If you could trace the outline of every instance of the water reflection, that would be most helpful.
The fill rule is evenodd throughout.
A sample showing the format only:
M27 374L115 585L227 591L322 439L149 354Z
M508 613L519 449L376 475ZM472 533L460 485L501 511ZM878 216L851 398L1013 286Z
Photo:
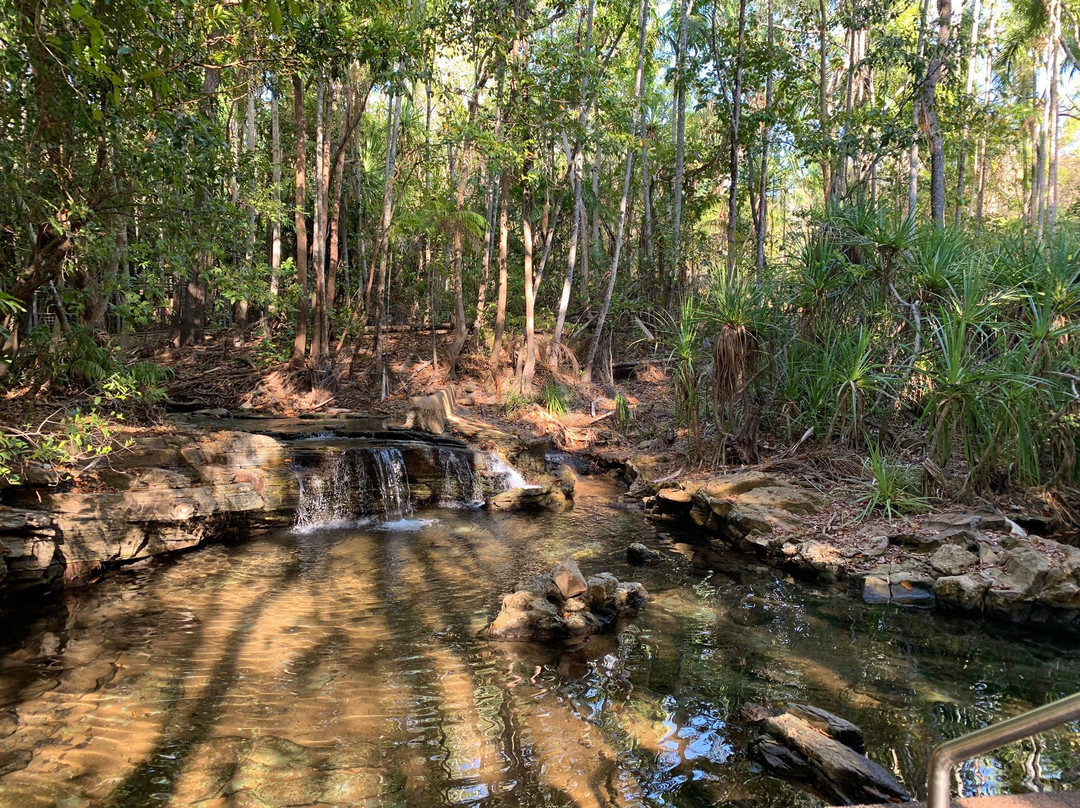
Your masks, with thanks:
M743 702L811 702L844 715L866 729L869 754L913 786L924 781L927 751L938 741L1080 688L1080 655L1071 639L859 604L838 593L808 589L740 558L699 552L675 536L669 546L684 553L658 568L630 569L623 554L628 542L658 540L638 512L610 506L613 490L602 483L585 483L574 512L532 517L435 509L399 523L269 535L127 570L94 587L26 608L5 605L0 653L0 806L303 805L697 806L723 804L810 806L821 802L797 786L764 776L740 753L749 738L737 712ZM640 579L655 596L637 621L620 632L561 648L489 643L477 637L505 590L572 551L586 572L609 570L622 579ZM981 794L1058 786L1057 778L1076 759L1080 736L1074 727L973 762L958 772L966 794Z

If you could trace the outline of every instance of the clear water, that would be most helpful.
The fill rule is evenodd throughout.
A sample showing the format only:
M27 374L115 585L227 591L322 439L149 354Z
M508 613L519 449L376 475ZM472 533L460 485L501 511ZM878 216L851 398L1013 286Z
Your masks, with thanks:
M656 544L655 529L635 510L622 508L607 481L583 481L575 510L559 515L513 515L455 510L422 511L400 523L263 535L114 573L91 588L31 604L6 603L0 616L0 806L236 806L339 805L404 806L816 806L822 801L802 787L755 772L743 753L749 735L737 712L746 700L778 705L794 699L831 709L864 727L871 756L919 789L932 744L1080 688L1080 650L1074 637L863 605L843 594L809 588L741 558L698 554L677 540L667 545L674 560L656 568L628 568L623 551L632 540ZM564 649L490 643L475 636L493 614L501 592L572 551L586 573L609 570L622 579L640 579L655 597L624 632ZM1056 779L1080 757L1080 730L1071 727L982 758L960 772L966 795L1062 788Z

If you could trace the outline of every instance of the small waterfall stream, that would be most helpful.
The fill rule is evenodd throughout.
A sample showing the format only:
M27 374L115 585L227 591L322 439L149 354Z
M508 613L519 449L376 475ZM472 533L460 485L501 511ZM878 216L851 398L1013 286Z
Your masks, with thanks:
M322 527L348 524L364 516L382 515L390 521L403 519L412 512L410 486L401 450L393 447L367 447L347 449L322 455L318 465L305 468L298 476L301 491L295 527L301 531Z
M415 507L430 505L453 509L481 507L487 495L527 484L519 471L493 453L473 451L465 447L404 444L392 446L351 443L299 452L293 459L300 490L295 526L300 533L322 528L343 527L375 519L390 525L410 517Z
M484 496L482 483L473 466L473 455L470 451L438 448L437 463L444 468L443 483L439 498L439 505L443 507L475 507L483 504Z

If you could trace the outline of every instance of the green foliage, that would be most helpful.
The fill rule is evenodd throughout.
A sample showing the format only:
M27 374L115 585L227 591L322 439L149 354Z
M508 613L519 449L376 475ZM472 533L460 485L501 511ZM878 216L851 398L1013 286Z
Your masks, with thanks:
M515 415L520 411L528 407L531 403L530 398L512 390L505 394L501 403L500 407L505 417L511 417Z
M678 318L666 317L663 322L663 339L669 350L670 369L673 388L675 416L677 423L688 429L695 447L700 449L701 441L700 416L703 396L701 395L702 383L699 373L699 363L701 359L699 324L693 302L689 300L683 304Z
M795 242L788 262L760 278L718 279L709 295L708 313L685 312L681 323L696 323L714 342L713 371L701 372L698 330L668 328L677 418L688 424L704 405L696 396L708 374L729 373L725 398L716 398L717 412L740 389L755 405L763 427L793 442L808 434L824 444L838 443L876 454L886 500L894 477L885 456L897 429L922 436L922 457L941 468L949 467L967 489L1080 481L1077 434L1069 429L1080 413L1080 395L1076 390L1080 353L1080 282L1076 268L1080 245L1067 231L1041 244L1011 236L972 238L951 231L912 227L905 219L891 225L884 214L861 208L851 211L836 209ZM736 333L754 337L753 349L737 350ZM745 357L764 357L760 367Z
M544 385L540 394L540 400L545 409L550 413L554 415L564 415L568 412L567 392L564 386L553 380L549 379Z
M866 467L872 478L867 490L856 497L856 502L866 503L859 519L864 519L876 512L884 514L889 521L899 515L924 511L929 508L929 500L920 494L920 474L916 468L891 461L875 446L871 445L866 463Z
M150 362L125 363L118 348L104 341L100 335L86 327L75 327L62 342L54 342L50 330L42 329L29 335L28 353L39 383L49 383L72 392L96 393L109 402L115 404L153 405L163 400L166 395L162 383L173 375L172 370Z
M615 418L616 424L619 430L625 432L629 426L633 418L633 412L629 402L622 394L617 392L615 395Z
M70 468L88 461L92 462L109 454L115 449L130 446L131 440L119 444L113 437L114 425L123 420L123 414L113 411L102 413L99 408L103 402L101 398L95 398L88 409L75 408L47 430L44 424L36 430L28 426L24 429L0 428L0 479L7 485L20 485L22 469L31 463L50 468Z

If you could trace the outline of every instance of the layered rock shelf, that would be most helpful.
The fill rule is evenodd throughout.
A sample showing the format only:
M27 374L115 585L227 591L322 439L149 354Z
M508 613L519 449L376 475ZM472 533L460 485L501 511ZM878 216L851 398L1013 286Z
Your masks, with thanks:
M1080 625L1080 548L1031 534L1014 521L998 513L957 511L923 517L875 536L860 531L841 537L828 536L812 518L823 510L827 501L820 495L777 476L759 472L744 472L720 476L706 481L655 485L644 498L645 508L657 520L671 520L701 531L708 541L747 552L801 577L828 583L846 583L866 601L991 615L1017 621L1041 621Z
M9 506L0 506L0 580L4 583L77 583L87 580L109 565L189 548L236 531L291 523L298 503L299 485L287 465L287 453L282 443L268 436L234 432L173 431L168 434L144 436L132 448L109 455L109 466L81 477L79 491L66 491L62 480L53 488L28 487L4 492Z
M365 513L400 513L429 504L480 504L518 474L506 464L476 453L460 440L416 430L389 429L371 419L340 417L333 419L231 419L217 421L232 428L211 431L206 424L178 425L163 433L142 435L130 446L114 451L95 470L84 470L76 480L49 469L35 469L23 485L0 490L0 587L19 585L84 584L109 567L246 533L252 530L293 524L299 516L317 527L321 519L354 518ZM562 503L568 502L567 488L555 488Z

